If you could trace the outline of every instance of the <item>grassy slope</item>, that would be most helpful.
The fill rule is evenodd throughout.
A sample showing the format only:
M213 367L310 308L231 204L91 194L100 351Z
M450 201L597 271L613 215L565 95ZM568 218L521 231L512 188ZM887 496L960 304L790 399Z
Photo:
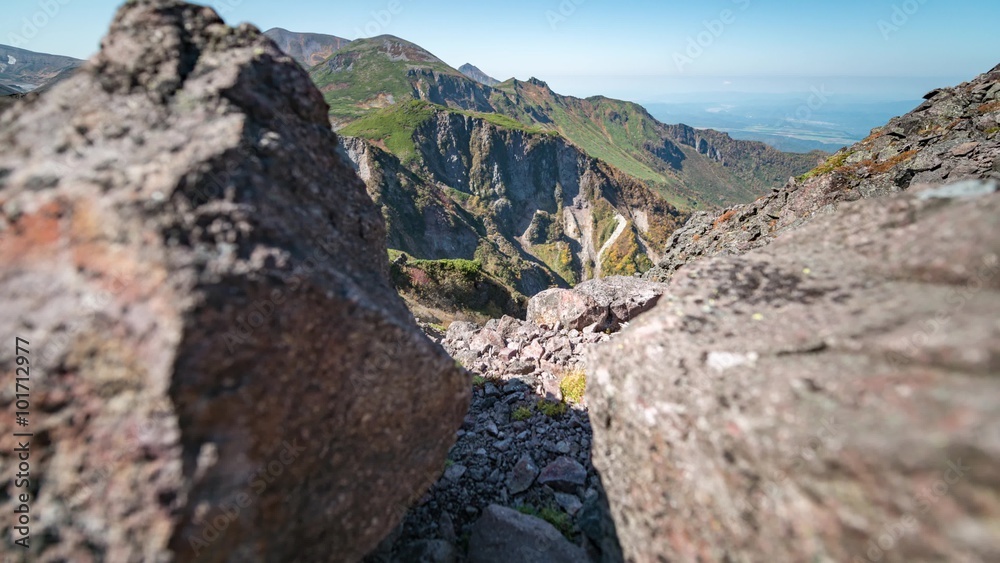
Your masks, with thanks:
M346 121L361 117L380 104L379 97L391 96L395 103L414 99L414 83L408 74L408 70L419 69L465 77L460 73L417 46L395 38L387 41L393 43L389 46L383 36L354 42L325 61L311 69L310 74L313 81L320 89L330 107L331 116Z

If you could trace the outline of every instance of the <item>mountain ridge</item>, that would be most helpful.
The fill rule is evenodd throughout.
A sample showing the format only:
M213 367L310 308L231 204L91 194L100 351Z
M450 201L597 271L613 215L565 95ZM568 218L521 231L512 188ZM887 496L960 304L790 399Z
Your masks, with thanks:
M263 33L274 41L282 51L288 54L302 66L307 69L320 63L338 50L348 45L353 41L328 34L295 32L278 27L274 27Z
M555 94L544 81L534 78L524 81L511 79L491 87L469 78L423 48L395 36L385 35L355 42L312 69L310 73L331 106L331 121L339 128L363 116L366 112L408 100L423 100L447 107L506 116L530 127L549 128L592 155L643 181L647 182L673 205L683 209L697 209L751 200L794 175L803 173L820 161L819 153L802 154L782 153L758 142L734 140L724 134L662 124L636 103L599 96L584 99ZM690 138L689 147L681 142Z
M29 92L38 88L51 81L61 74L81 66L84 61L70 57L30 51L12 46L0 44L0 83L9 87L14 87L25 92Z

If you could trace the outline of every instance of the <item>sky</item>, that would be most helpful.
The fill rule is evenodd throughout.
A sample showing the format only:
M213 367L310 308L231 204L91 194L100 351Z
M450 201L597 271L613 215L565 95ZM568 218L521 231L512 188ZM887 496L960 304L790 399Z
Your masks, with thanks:
M336 35L350 39L389 33L419 44L455 67L469 61L497 79L539 77L560 93L581 96L601 94L641 101L660 101L696 96L702 92L789 93L837 84L842 94L881 99L914 99L933 87L954 85L1000 64L1000 3L996 0L485 0L470 1L410 0L220 0L202 2L215 8L231 24L247 21L264 30L274 27ZM86 58L95 53L120 0L4 0L0 42L35 51Z

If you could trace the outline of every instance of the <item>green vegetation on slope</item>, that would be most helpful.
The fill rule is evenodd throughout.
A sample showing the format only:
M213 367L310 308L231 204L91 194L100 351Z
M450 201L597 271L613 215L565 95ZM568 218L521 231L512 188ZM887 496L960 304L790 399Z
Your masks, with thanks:
M477 261L458 259L434 260L423 260L413 259L404 253L389 249L391 280L400 294L422 304L446 313L457 314L472 312L478 314L480 321L505 315L523 316L527 299L484 271L482 264Z
M361 117L372 109L414 99L415 79L409 73L414 70L422 70L464 77L460 73L414 44L389 36L382 36L353 42L310 71L311 78L320 89L330 107L330 114L342 122Z
M618 239L607 248L601 258L602 273L605 277L615 275L630 276L637 273L644 273L652 268L653 264L646 254L641 251L633 225L630 221L625 230Z
M387 150L395 155L405 164L409 164L416 156L416 149L413 139L413 133L416 128L434 116L436 107L426 102L418 101L410 101L374 111L344 127L340 133L347 136L358 137L382 143Z

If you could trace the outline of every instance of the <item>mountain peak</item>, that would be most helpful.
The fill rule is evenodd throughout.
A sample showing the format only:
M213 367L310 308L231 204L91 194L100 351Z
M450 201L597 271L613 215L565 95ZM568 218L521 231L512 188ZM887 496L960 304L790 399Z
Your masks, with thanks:
M528 83L541 88L550 89L547 83L535 77L532 77L527 80Z
M391 61L402 61L420 63L435 63L444 64L442 60L425 49L413 43L392 35L385 34L355 41L354 45L360 50L374 50L386 55Z
M308 69L322 62L328 58L335 52L349 45L351 41L337 36L314 33L307 33L293 32L282 28L274 27L263 33L276 43L280 49L291 57L302 66Z
M478 68L470 63L466 63L457 69L466 76L478 82L488 86L493 87L501 83L500 81L488 75Z

